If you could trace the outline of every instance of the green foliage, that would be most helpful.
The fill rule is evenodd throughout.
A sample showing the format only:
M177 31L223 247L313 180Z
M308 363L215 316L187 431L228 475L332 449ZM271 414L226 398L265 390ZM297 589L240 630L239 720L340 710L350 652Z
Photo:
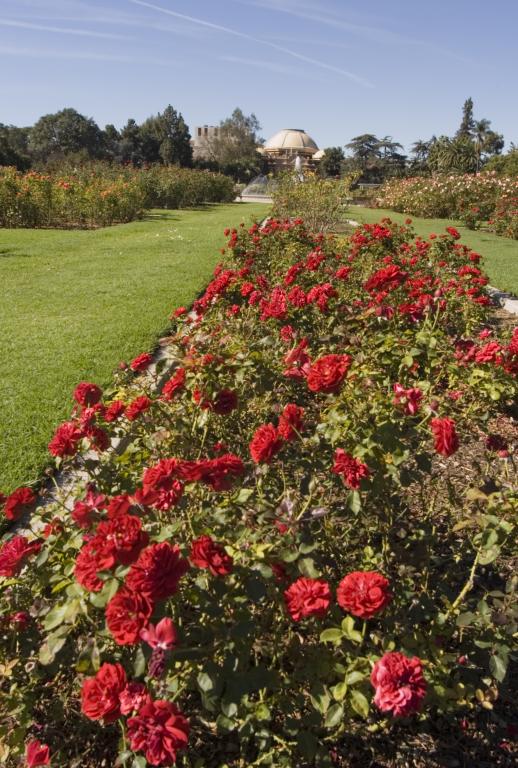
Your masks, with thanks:
M29 149L36 159L45 160L55 155L64 155L83 152L90 158L96 158L102 156L102 133L93 119L84 117L74 109L66 108L54 114L49 114L40 118L30 130Z
M355 178L354 174L339 180L331 179L324 179L314 174L306 175L302 181L294 174L289 172L279 176L273 189L273 209L274 215L282 219L297 217L303 218L310 231L320 231L325 232L332 231L340 221L350 198L350 187Z
M120 448L66 460L66 469L87 472L48 505L32 512L30 537L42 540L39 556L0 583L5 630L0 639L4 667L3 694L18 729L4 725L0 734L14 764L21 756L23 742L36 720L39 735L66 766L75 748L95 742L114 765L120 728L119 763L133 759L128 744L128 715L120 716L117 730L98 723L86 738L87 719L78 714L83 683L105 663L121 663L129 679L144 684L152 698L173 702L190 718L191 736L182 766L258 766L331 765L330 748L345 760L352 736L371 746L374 728L386 742L414 733L432 718L434 727L457 728L459 712L492 709L498 696L505 694L517 623L516 580L513 571L518 499L510 481L512 462L483 447L481 439L516 397L516 356L507 336L496 340L500 357L477 355L459 365L459 342L472 341L479 353L488 343L478 335L488 320L483 274L475 270L471 252L448 233L423 243L411 230L384 221L358 229L348 241L308 232L299 221L229 230L228 249L212 283L194 305L197 315L180 315L167 341L172 373L184 368L184 384L170 399L158 396L151 379L124 370L103 397L104 403L147 393L154 402L138 422L107 423L100 408L94 418ZM127 493L130 515L140 523L152 542L175 544L192 565L166 597L154 600L152 622L172 618L179 637L158 674L143 640L119 644L104 619L109 583L93 594L77 582L74 568L85 538L69 511L93 487L103 497L92 506L93 525L116 519L105 511L107 499ZM374 664L392 651L421 659L427 694L413 722L383 713L370 681ZM206 465L224 449L243 461L243 472L221 489L190 474L181 475L182 496L158 498L143 489L145 471L165 458L177 473ZM342 577L355 571L377 571L389 580L393 600L366 619L357 609L344 610L334 597ZM350 354L350 369L334 391L314 391L300 369L286 376L290 354L303 338L311 362L326 354ZM250 440L260 424L275 427L287 402L304 408L303 427L267 461L259 465L250 458ZM326 611L295 621L286 609L284 590L304 573L327 581L332 597ZM355 491L359 502L347 507L348 486L332 469L335 450L342 447L369 466L369 474ZM229 572L208 571L192 554L193 539L210 534L234 560ZM460 444L457 455L438 455L430 429L438 415L454 418ZM295 283L306 296L326 282L335 290L324 307L309 300L300 307L277 299ZM395 383L422 391L418 413L394 400ZM237 408L222 414L213 409L218 393L229 387L237 393ZM128 582L128 563L107 566L111 581ZM13 626L12 614L26 610L32 620L23 633ZM399 696L406 697L413 680L396 680ZM249 284L261 290L261 304L250 300ZM288 324L295 335L287 344L279 330ZM162 473L159 493L172 491ZM155 574L160 587L168 574Z

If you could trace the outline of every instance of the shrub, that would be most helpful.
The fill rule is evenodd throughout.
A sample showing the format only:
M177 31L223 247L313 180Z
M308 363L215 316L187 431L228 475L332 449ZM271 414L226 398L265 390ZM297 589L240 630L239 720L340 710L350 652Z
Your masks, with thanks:
M84 228L128 222L140 217L145 209L153 207L172 208L194 207L205 203L228 202L234 199L233 181L221 174L172 167L154 166L148 169L120 168L101 163L84 165L64 173L41 173L33 171L23 174L12 168L0 168L0 227L75 227Z
M438 175L431 178L417 177L387 182L378 193L378 205L416 216L461 219L469 228L475 228L493 218L501 200L511 200L518 196L518 180L510 178L500 177L493 171L479 174L451 175ZM510 231L512 236L516 223L509 227L503 226L500 234Z
M273 214L281 219L297 216L303 218L309 230L315 232L327 232L334 229L342 219L342 215L349 199L349 190L355 176L345 177L339 180L331 179L323 179L316 175L306 175L302 182L294 173L288 172L278 177L272 189L273 205Z
M11 519L30 514L30 530L9 534L0 546L3 682L3 751L14 766L26 738L48 746L59 765L111 765L256 766L332 765L333 755L347 755L346 739L357 733L368 746L375 733L403 732L410 717L423 721L481 707L491 710L505 682L516 619L512 558L517 506L505 438L495 430L495 418L516 396L518 334L499 340L485 327L488 301L478 255L458 243L455 229L426 242L388 220L358 229L348 242L309 233L300 221L270 221L266 227L228 231L227 257L190 313L178 307L169 349L176 367L141 373L145 354L121 372L113 390L102 395L85 381L75 389L75 412L52 441L52 452L67 470L81 470L73 483L37 509L29 492L4 500ZM151 392L152 379L166 381L161 394Z

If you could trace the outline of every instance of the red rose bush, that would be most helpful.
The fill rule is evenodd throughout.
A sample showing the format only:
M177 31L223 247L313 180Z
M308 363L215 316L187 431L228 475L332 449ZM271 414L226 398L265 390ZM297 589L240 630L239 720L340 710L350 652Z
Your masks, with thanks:
M122 766L331 765L331 752L345 762L352 736L371 746L374 733L402 733L410 718L421 722L494 707L505 684L514 633L512 553L516 522L512 413L518 370L518 331L492 332L481 260L450 231L425 240L387 220L363 226L341 239L307 231L300 219L228 229L224 260L192 308L173 309L166 365L144 352L120 369L112 390L81 381L73 393L70 419L56 428L48 449L68 479L62 490L35 491L26 485L0 497L1 511L10 528L0 542L0 650L6 676L0 687L11 719L0 733L16 763L26 753L43 764L74 765L93 749L92 763Z

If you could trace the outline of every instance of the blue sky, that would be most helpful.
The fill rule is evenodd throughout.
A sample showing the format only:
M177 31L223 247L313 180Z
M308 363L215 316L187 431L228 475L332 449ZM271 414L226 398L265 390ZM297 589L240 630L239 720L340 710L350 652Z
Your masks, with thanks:
M487 117L506 140L518 143L518 101L516 97L518 0L391 0L148 0L0 0L0 123L30 125L41 115L71 106L103 125L111 121L120 128L130 116L139 121L171 104L181 112L192 130L199 124L216 124L237 106L258 116L265 138L284 127L305 128L321 147L342 145L361 132L390 135L408 147L412 141L457 130L464 98L474 98L476 118Z

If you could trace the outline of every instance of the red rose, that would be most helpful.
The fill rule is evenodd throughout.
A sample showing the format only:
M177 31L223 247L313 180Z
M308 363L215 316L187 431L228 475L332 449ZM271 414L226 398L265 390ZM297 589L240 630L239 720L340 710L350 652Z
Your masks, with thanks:
M12 520L17 520L26 512L32 511L36 503L36 497L31 489L26 487L21 487L16 490L5 499L4 513L7 519Z
M182 472L184 479L188 482L201 481L210 486L217 491L228 490L231 486L234 479L244 473L244 466L242 460L234 454L225 454L217 458L194 462L182 462Z
M453 227L446 227L446 230L455 240L460 239L460 235L457 229Z
M57 428L53 437L48 446L50 453L57 457L71 456L75 455L78 449L78 445L83 436L83 433L74 422L65 422Z
M388 652L374 665L371 675L371 682L375 690L374 702L379 709L384 712L390 712L397 716L408 716L418 711L426 694L426 681L423 675L420 659L416 657L410 658L398 652Z
M207 569L215 576L221 575L223 576L231 573L233 566L233 559L225 550L221 545L213 541L211 537L207 535L203 535L192 542L189 558L192 563L199 568Z
M143 413L151 406L152 402L147 396L143 395L136 398L128 404L125 410L125 416L129 421L133 421L139 417Z
M352 572L344 577L337 588L337 601L341 608L355 616L364 619L370 619L389 604L392 598L389 589L389 581L383 576L376 572Z
M74 400L80 405L84 407L90 407L99 402L102 396L102 391L96 384L87 382L80 382L75 389L73 395Z
M139 710L146 700L150 698L146 687L143 683L135 682L129 682L120 695L120 706L121 714L126 715Z
M342 382L347 374L351 364L351 356L344 354L330 354L317 359L310 367L307 374L307 380L308 388L314 392L334 393L338 391Z
M213 405L214 412L220 415L226 415L233 411L238 406L238 398L235 391L228 389L224 389L217 392Z
M153 605L150 598L137 589L122 587L108 603L105 611L107 627L118 645L132 645L138 643L141 631L148 625L153 609Z
M182 462L174 458L169 459L162 459L155 465L145 470L143 477L143 491L146 504L162 511L166 511L178 503L183 493L183 485L180 481L182 478Z
M147 369L151 363L153 358L151 354L147 353L142 353L131 361L130 366L131 369L136 372L141 372Z
M153 766L167 766L176 763L177 752L187 747L189 734L189 724L187 720L174 704L167 701L159 700L153 701L149 699L140 709L137 715L128 719L127 723L129 744L132 750L139 752L143 752L148 763Z
M127 679L125 671L121 664L103 663L96 675L84 680L81 693L81 712L91 720L102 720L105 724L113 722L121 716L120 703L120 696L127 684Z
M276 454L281 449L283 442L280 438L277 430L273 424L269 423L259 427L255 432L249 446L251 456L254 462L258 464L263 463L269 463Z
M278 433L285 441L296 439L297 435L303 430L303 421L304 409L295 404L289 403L284 408L279 420Z
M24 564L25 559L32 554L40 551L41 547L41 543L37 541L29 542L25 536L21 535L16 535L0 546L0 576L11 577L15 576L21 569Z
M334 464L332 468L333 473L341 475L344 483L350 488L355 490L359 489L361 479L369 477L370 471L366 464L363 463L346 452L342 449L336 449L334 459Z
M177 645L177 634L172 619L165 617L155 626L149 623L149 626L141 631L141 638L153 649L157 648L167 652Z
M294 621L299 621L303 618L311 616L315 616L321 618L327 613L331 600L331 595L329 584L322 580L301 577L292 584L284 593L284 598L288 612Z
M126 407L123 401L119 400L115 400L107 407L104 414L104 418L106 422L112 422L118 420L124 413Z
M186 377L186 371L184 367L179 367L174 374L165 384L162 390L162 399L166 401L172 400L176 393L184 389Z
M147 596L153 600L164 599L174 594L177 590L179 580L187 571L189 567L188 561L182 557L178 546L173 546L166 542L153 544L145 549L140 555L138 560L131 567L126 579L126 584L129 589Z
M99 523L94 541L103 542L103 550L111 553L117 562L123 565L129 565L135 561L143 548L149 543L149 535L142 528L141 520L133 515L125 514L120 514L107 521Z
M95 537L83 545L76 558L76 562L74 571L74 575L79 584L89 591L94 592L100 591L105 583L98 577L97 572L111 570L115 565L116 561L113 553L108 547L104 546L104 542L96 537Z
M442 418L435 418L431 420L431 427L434 438L434 446L436 451L447 458L457 451L459 444L458 437L455 428L455 424L453 420L447 417Z
M394 395L393 404L397 407L401 407L404 412L409 415L415 415L419 409L423 394L422 390L418 388L410 388L406 389L396 382L393 387Z
M35 768L39 766L50 765L50 750L48 745L42 743L37 739L32 739L26 746L26 751L25 755L27 768Z

